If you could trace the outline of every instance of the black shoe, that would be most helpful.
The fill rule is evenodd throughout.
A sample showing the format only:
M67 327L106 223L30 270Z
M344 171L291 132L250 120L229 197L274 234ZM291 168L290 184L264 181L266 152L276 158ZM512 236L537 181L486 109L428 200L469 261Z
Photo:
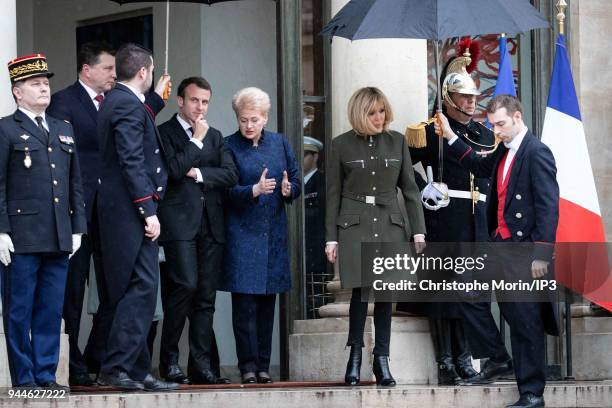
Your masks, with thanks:
M41 388L49 389L54 390L58 390L67 391L67 392L71 389L67 386L61 385L59 384L55 381L52 381L48 382L39 384Z
M360 380L360 372L362 360L362 349L360 346L352 345L350 351L349 359L347 365L345 376L345 384L353 386L359 384Z
M269 384L273 382L272 378L271 377L268 372L264 371L261 371L257 373L257 382L261 384Z
M147 374L147 375L143 381L144 389L146 391L154 391L158 392L165 391L169 391L178 389L181 386L177 383L173 382L168 382L158 379L151 374Z
M462 385L462 379L457 372L451 358L450 357L438 362L438 385Z
M469 379L465 381L467 385L485 385L494 382L497 378L512 375L513 373L513 368L512 361L510 358L504 362L500 363L495 362L490 359L485 362L482 367L480 373L476 376Z
M166 366L160 365L160 376L166 380L166 381L181 384L189 384L190 380L183 372L178 364L170 364Z
M461 359L457 360L455 364L455 368L456 372L460 378L464 382L469 382L471 378L475 378L479 374L473 367L471 361L471 356L466 359Z
M246 372L241 375L241 380L242 384L253 384L257 383L257 379L255 373L253 372Z
M217 384L217 380L218 378L211 369L204 369L196 371L189 371L189 378L192 384Z
M97 381L100 386L109 386L126 390L142 390L145 388L143 382L134 380L125 372L121 371L117 371L112 373L100 373Z
M508 408L536 408L545 407L544 398L541 396L539 397L531 393L525 393L520 396L520 399L513 404L505 406Z
M82 386L91 387L96 385L96 384L87 373L76 373L78 374L71 375L69 378L69 384L72 386Z
M229 378L223 377L217 377L215 384L221 385L226 384L231 384L231 380Z
M384 356L374 355L373 370L376 380L377 385L382 386L389 387L393 387L397 384L390 372L388 361L388 356Z

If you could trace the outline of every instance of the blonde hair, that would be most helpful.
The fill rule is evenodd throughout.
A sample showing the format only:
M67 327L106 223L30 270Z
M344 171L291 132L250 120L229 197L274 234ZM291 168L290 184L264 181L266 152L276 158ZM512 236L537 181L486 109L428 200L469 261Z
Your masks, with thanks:
M232 97L232 108L237 116L242 109L249 109L258 110L267 115L271 107L271 103L269 95L261 89L254 87L248 87L240 90Z
M375 134L379 132L373 127L368 118L369 113L376 103L382 102L385 110L385 120L383 126L383 131L387 131L389 123L394 119L392 108L387 98L381 90L375 87L365 87L356 91L351 97L348 104L348 119L354 131L358 134L363 136Z

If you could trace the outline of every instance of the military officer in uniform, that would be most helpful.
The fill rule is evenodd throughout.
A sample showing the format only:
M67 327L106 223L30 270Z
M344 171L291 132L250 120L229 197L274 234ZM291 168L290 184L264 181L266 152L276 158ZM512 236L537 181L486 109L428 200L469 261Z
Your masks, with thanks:
M303 160L305 224L306 275L307 279L309 301L307 313L308 318L315 318L318 308L325 304L324 294L325 284L331 277L326 275L326 263L324 251L325 243L325 176L318 168L319 153L323 148L323 143L313 137L305 136L303 146L304 151Z
M35 388L39 386L58 389L67 388L57 384L55 374L58 362L62 312L69 255L79 249L82 234L86 233L86 221L79 167L71 124L44 114L50 101L49 72L45 56L41 53L14 59L8 64L13 96L19 107L14 114L0 120L0 251L4 326L7 340L8 362L13 386Z
M442 167L439 163L439 139L434 130L434 124L430 123L425 129L426 137L425 145L408 131L408 138L411 145L410 152L414 163L420 162L429 175L427 182L417 173L416 180L420 187L429 242L484 242L488 237L485 208L490 184L488 177L477 177L446 152L448 146L444 146ZM473 350L476 358L491 357L483 372L487 378L478 377L471 363L471 353L462 321L463 303L433 303L430 308L430 326L438 367L439 385L457 385L476 380L489 383L492 377L511 373L511 360L504 347L497 355L491 356L477 349ZM468 42L457 56L448 61L442 75L443 112L449 119L450 127L457 136L481 155L492 154L496 147L494 134L482 124L472 120L476 109L476 98L480 93L474 81L467 70L469 66L475 66ZM470 303L467 309L477 308L490 311L489 303ZM474 45L471 50L476 54ZM441 186L437 181L446 184Z

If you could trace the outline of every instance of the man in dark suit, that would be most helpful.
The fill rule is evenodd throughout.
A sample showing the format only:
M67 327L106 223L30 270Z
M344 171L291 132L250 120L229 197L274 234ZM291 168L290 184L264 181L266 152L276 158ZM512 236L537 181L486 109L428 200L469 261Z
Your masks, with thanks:
M84 236L81 247L70 260L63 311L65 330L69 337L70 350L69 381L71 385L94 385L87 372L98 372L110 325L109 316L104 300L105 294L102 269L100 254L99 228L95 214L96 199L102 160L98 145L97 122L98 111L106 93L114 87L116 79L114 51L109 44L102 42L92 42L81 45L77 55L78 81L53 95L47 112L55 117L70 122L73 127L77 146L84 192L84 197L88 226L88 234ZM78 346L79 333L85 286L89 275L90 258L93 254L99 296L102 306L94 318L93 326L84 357ZM164 106L164 102L156 92L148 92L146 101L147 105L157 114ZM161 89L170 78L162 78L155 89L161 93Z
M558 220L559 188L556 179L555 161L550 149L536 138L524 124L521 104L517 98L509 95L500 95L491 100L487 108L489 122L493 124L493 130L503 143L494 155L482 157L452 132L447 119L442 115L436 127L449 142L449 153L478 176L485 177L492 174L492 185L487 211L489 233L492 241L506 243L533 242L533 252L526 264L516 257L502 264L503 274L510 277L526 279L541 279L550 271ZM510 327L515 374L521 398L509 407L544 407L543 393L545 384L545 334L558 335L553 303L547 302L499 302L499 306ZM488 338L495 324L491 316L481 316L467 313L465 319L468 328L481 336L484 344L490 346L490 356L503 347L500 338Z
M90 267L90 258L93 252L96 269L100 269L99 252L99 241L97 237L97 222L92 217L101 161L99 157L97 131L97 113L106 92L111 90L115 82L115 73L114 52L108 45L101 43L89 43L82 46L77 54L78 79L74 84L54 94L51 99L51 103L47 111L53 116L70 122L73 126L78 152L84 191L84 197L88 226L88 234L84 236L81 247L70 261L64 301L63 316L65 323L65 330L68 335L70 347L69 366L69 385L79 385L90 386L95 384L89 376L86 362L78 346L80 323L85 287Z
M145 107L145 93L152 85L153 60L151 51L132 43L121 46L116 55L116 68L118 84L107 94L99 112L98 123L102 161L97 207L97 214L99 218L103 270L107 288L108 301L113 317L104 358L100 371L98 383L131 390L162 390L175 389L179 385L158 380L150 374L151 359L146 340L154 314L159 273L157 239L160 233L160 225L156 214L158 203L163 196L167 179L166 168L158 132L152 115Z
M1 263L3 314L12 386L34 388L39 386L53 388L67 388L57 384L55 375L59 356L61 317L69 255L79 249L82 234L86 233L86 221L80 173L72 127L67 123L45 114L50 98L49 77L54 75L48 71L45 55L37 54L12 60L8 65L12 86L12 94L19 108L14 114L0 120L0 259Z
M230 383L227 379L220 378L214 366L219 360L213 330L213 319L217 286L221 275L221 265L225 232L222 199L223 190L235 185L238 179L238 173L230 152L224 146L223 137L219 131L209 126L205 119L211 96L211 85L202 77L188 77L179 84L177 98L180 112L159 127L168 168L169 180L165 196L159 207L159 216L162 227L160 241L164 249L168 273L163 281L164 311L160 356L160 374L169 381L184 383L189 381L178 365L179 352L178 345L187 317L190 321L189 336L190 351L188 370L190 382L197 384Z
M305 237L305 250L306 276L308 288L307 318L316 318L318 309L325 304L325 283L334 277L326 275L325 240L325 176L318 168L319 153L323 148L323 143L313 137L304 136L304 154L302 163L304 176Z

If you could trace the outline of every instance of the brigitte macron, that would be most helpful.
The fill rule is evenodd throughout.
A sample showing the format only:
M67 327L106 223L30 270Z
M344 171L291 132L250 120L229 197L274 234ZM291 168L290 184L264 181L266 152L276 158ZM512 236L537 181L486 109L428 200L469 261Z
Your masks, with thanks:
M414 179L414 173L408 147L402 135L387 128L393 117L392 109L386 97L378 88L366 87L355 92L348 103L348 117L353 129L333 139L331 152L330 167L327 177L326 229L327 243L325 251L330 262L335 263L338 256L342 288L352 288L352 294L349 312L349 336L347 344L351 349L344 382L350 385L359 384L365 320L367 315L368 302L362 302L362 290L366 291L365 284L361 282L361 242L408 242L412 234L419 250L424 246L425 225L419 190ZM375 339L373 370L378 385L394 387L395 383L388 365L392 303L375 302L374 309ZM402 216L397 195L398 188L402 193L406 204L407 220Z
M225 278L220 289L232 293L232 305L233 325L239 367L243 383L272 383L269 372L276 294L288 291L291 285L289 268L287 220L284 203L290 203L300 195L301 185L297 162L293 150L283 135L264 130L271 105L269 96L259 88L250 87L239 91L233 96L232 105L238 122L239 130L224 141L232 153L239 172L239 183L228 191L228 207L226 211L227 239L224 262Z

